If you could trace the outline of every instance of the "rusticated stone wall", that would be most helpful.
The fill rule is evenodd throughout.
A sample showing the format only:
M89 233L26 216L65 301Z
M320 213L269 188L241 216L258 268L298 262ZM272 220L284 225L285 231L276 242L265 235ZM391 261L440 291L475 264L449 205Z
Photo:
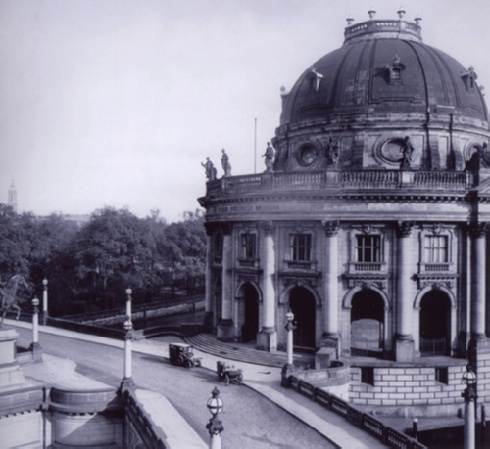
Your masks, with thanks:
M431 416L454 415L463 404L462 392L465 387L461 380L465 369L464 363L456 365L441 367L426 367L422 366L402 367L351 367L350 403L358 405L375 407L376 413L383 413L397 415L410 415L417 416L423 408L425 416Z

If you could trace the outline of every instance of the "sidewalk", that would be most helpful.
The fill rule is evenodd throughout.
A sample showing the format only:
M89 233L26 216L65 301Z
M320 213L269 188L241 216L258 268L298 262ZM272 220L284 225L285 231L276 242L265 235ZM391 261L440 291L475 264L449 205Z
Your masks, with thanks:
M329 441L341 448L357 449L372 448L383 448L387 447L366 432L353 425L335 413L324 408L293 390L285 388L280 386L281 372L279 368L269 367L247 363L228 360L229 364L244 370L244 384L248 387L253 389L307 425L315 429ZM132 350L140 353L169 358L168 342L182 340L176 337L162 337L157 340L136 340L132 342ZM39 326L39 332L46 333L104 344L123 349L124 341L76 333L71 331L45 326ZM195 350L196 357L202 357L202 364L203 368L216 372L217 361L226 359ZM163 423L169 418L168 409L164 407L152 407L152 417L156 422ZM5 324L31 329L31 324L5 319ZM79 378L71 379L57 379L58 382L82 382ZM52 356L43 353L43 360L52 362ZM31 370L26 368L26 376L31 378ZM53 372L50 379L55 380ZM201 446L181 446L185 447L203 447Z

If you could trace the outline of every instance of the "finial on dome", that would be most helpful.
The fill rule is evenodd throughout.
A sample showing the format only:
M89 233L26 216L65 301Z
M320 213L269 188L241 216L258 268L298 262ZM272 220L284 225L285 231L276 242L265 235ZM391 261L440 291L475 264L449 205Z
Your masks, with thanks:
M346 20L347 21L347 25L349 26L352 25L353 21L354 23L354 18L353 18L349 16Z
M420 21L422 21L422 17L421 19L420 15L416 15L418 16L414 19L417 25L420 25Z
M406 12L403 7L399 7L401 8L397 11L398 17L399 15L400 20L403 19L403 18L406 13Z
M372 20L374 17L376 13L376 12L371 6L371 8L368 12L369 19Z
M280 88L280 93L281 97L286 97L289 93L286 88L286 87L282 85Z

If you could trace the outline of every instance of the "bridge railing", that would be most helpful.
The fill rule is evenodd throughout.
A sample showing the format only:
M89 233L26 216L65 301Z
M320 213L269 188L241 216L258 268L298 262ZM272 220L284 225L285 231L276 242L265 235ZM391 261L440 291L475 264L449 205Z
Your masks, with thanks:
M426 446L402 432L390 427L386 426L380 421L368 414L359 410L344 400L308 382L302 381L293 375L289 377L287 384L303 395L309 398L325 408L338 414L356 426L365 430L385 444L392 448L399 449L428 449Z

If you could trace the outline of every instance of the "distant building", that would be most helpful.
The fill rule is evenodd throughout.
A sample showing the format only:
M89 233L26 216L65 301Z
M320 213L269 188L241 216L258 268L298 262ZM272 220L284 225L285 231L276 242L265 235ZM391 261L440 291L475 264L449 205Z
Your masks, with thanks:
M8 192L8 205L11 206L16 213L18 212L17 195L17 190L14 181L12 181L11 185Z
M479 402L490 400L490 362L487 252L490 215L490 168L488 112L473 67L466 68L452 57L422 42L420 22L405 21L401 10L399 20L375 20L373 10L369 21L346 26L344 44L307 68L290 91L281 88L282 108L280 123L266 153L266 170L260 174L224 177L208 181L206 195L198 200L205 209L208 243L206 302L206 325L224 340L255 340L257 347L270 351L286 346L285 315L290 308L296 319L295 345L331 359L349 359L352 379L360 385L351 387L350 400L362 405L435 406L440 414L461 403L460 386L466 356L476 371ZM391 381L407 383L408 393L401 394ZM380 359L389 363L377 367Z

